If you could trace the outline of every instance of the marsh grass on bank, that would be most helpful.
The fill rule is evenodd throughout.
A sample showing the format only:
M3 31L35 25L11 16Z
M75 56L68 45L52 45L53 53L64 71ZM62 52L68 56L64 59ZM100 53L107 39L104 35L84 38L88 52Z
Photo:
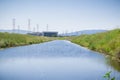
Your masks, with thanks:
M44 37L40 36L42 37L38 36L25 35L21 34L9 33L0 33L0 48L12 47L17 46L26 45L40 43L45 42L50 40L46 37Z
M89 35L84 35L73 37L72 36L70 40L72 41L72 42L88 48L92 50L98 51L99 52L104 53L108 55L112 56L120 60L120 29L117 29L109 31L101 33L100 33Z
M117 29L113 30L101 33L94 34L88 35L75 36L71 37L52 37L48 38L50 37L36 36L26 35L11 33L0 33L0 48L12 47L17 46L32 44L40 43L53 40L68 40L72 42L88 48L92 50L100 52L111 56L115 59L119 59L120 61L120 29Z

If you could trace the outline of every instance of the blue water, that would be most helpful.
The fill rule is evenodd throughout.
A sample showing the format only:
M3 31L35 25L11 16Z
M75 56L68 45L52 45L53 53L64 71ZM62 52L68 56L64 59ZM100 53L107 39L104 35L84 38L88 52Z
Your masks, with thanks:
M44 43L31 45L25 46L16 47L4 49L5 50L0 50L0 80L105 80L103 77L104 74L108 71L112 71L112 72L111 76L115 76L117 80L120 80L120 72L119 72L111 66L106 63L106 58L102 54L95 52L89 50L78 45L72 43L68 41L62 40L57 40L53 41Z

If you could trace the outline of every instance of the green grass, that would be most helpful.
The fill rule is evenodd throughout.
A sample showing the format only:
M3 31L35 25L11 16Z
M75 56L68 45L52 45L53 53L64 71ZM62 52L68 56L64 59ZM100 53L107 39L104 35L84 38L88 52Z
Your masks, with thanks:
M51 40L46 37L33 36L29 35L25 35L12 33L0 33L0 48L12 47L17 46L25 45L39 43L45 42Z
M107 80L115 80L115 77L111 77L111 75L112 71L110 71L106 73L103 77Z
M72 42L88 48L92 50L93 50L103 53L110 55L114 57L117 57L117 59L120 59L120 29L114 29L116 30L112 30L107 32L100 33L89 35L84 35L73 37L71 37L71 40Z
M107 32L100 33L89 35L85 35L70 37L54 37L50 38L46 37L35 36L27 35L18 34L10 33L0 33L0 48L12 47L17 46L26 45L31 44L40 43L52 40L68 40L72 42L88 48L92 50L93 50L103 53L110 55L120 60L120 29L114 29L116 30L112 30Z

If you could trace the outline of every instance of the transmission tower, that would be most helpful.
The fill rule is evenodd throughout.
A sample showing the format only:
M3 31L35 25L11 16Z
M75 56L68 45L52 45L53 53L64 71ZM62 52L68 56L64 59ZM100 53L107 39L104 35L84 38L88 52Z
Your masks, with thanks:
M48 30L48 25L47 23L46 30L47 32Z
M37 23L36 27L37 25L37 32L39 32L39 25Z
M29 18L28 21L28 32L31 31L31 25L30 27L31 23L30 25L31 20Z
M16 19L14 17L12 21L13 25L13 33L15 30L15 23Z
M18 34L20 31L20 26L18 24Z
M33 32L35 32L35 26L33 29Z

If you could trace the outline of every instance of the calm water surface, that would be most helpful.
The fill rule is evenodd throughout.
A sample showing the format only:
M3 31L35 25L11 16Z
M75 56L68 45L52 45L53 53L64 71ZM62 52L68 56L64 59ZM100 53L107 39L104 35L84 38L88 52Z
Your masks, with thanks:
M72 43L68 41L62 40L57 40L55 41L47 42L45 43L37 44L26 46L17 47L13 48L9 48L2 50L0 50L0 80L105 80L102 76L108 71L112 71L112 76L116 76L116 80L120 80L120 66L118 63L114 63L113 61L106 59L103 55L96 52L91 51L78 45Z

